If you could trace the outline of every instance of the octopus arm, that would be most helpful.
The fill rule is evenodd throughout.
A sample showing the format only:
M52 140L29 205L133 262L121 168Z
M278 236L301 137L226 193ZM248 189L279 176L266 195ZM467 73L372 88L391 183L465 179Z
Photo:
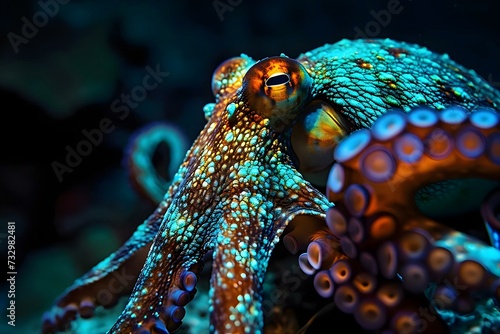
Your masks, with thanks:
M261 192L252 192L244 190L234 195L228 205L231 209L225 211L216 240L212 272L210 294L210 333L263 333L264 317L261 306L263 280L274 248L286 226L297 216L325 219L325 210L332 205L325 197L315 189L289 164L281 169L281 178L270 178L267 191L261 188ZM300 219L300 225L314 223L307 219ZM279 189L277 192L268 189Z
M120 248L75 281L57 300L54 307L43 315L44 324L42 332L47 333L65 329L71 321L79 315L83 318L89 318L93 316L95 307L102 306L108 308L114 306L120 297L130 294L148 253L152 241L158 230L165 207L161 206L140 225L131 237Z
M179 186L182 175L178 173L174 178L173 183L169 191L153 213L141 224L127 241L116 251L99 263L78 279L58 297L53 308L43 315L43 322L42 333L51 333L60 330L65 330L70 323L78 315L83 318L91 318L94 314L95 307L100 306L107 308L113 307L118 301L120 297L130 294L144 264L153 240L158 233L163 218L172 200L173 194Z
M175 197L172 204L165 214L157 235L153 241L150 251L127 304L121 315L109 332L110 333L162 332L166 333L174 331L181 325L185 312L184 306L193 299L196 292L195 288L199 274L203 268L202 260L212 237L210 230L204 227L203 218L191 219L179 211L179 197Z

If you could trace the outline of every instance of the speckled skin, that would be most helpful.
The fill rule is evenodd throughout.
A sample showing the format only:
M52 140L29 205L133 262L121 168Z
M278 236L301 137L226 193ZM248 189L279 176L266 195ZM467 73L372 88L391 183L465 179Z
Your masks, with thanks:
M349 132L368 126L394 106L406 112L421 104L439 110L451 105L463 106L470 110L482 106L498 109L500 105L500 94L474 73L453 62L445 55L438 55L422 47L390 40L344 40L300 55L296 61L285 57L266 58L257 63L246 55L228 60L215 71L212 86L216 101L203 109L208 122L186 155L168 191L156 210L121 248L78 280L57 300L55 308L44 317L43 333L61 331L75 315L89 318L95 305L112 306L120 295L131 293L128 305L109 333L169 332L179 328L184 314L184 307L195 294L196 275L201 270L203 257L213 250L213 262L210 295L210 333L261 333L263 329L263 315L260 309L262 283L270 256L284 229L295 216L302 215L325 219L325 212L334 205L300 173L296 157L290 143L290 133L298 116L313 99L322 99L345 118ZM135 286L130 283L116 293L108 287L116 271L138 276ZM306 227L298 225L296 231Z
M355 128L368 127L381 115L389 109L396 107L407 111L414 106L423 105L440 110L449 105L460 105L468 109L484 106L498 108L500 103L500 93L481 78L473 71L465 68L451 60L448 55L438 55L427 49L413 45L386 40L382 41L378 40L365 42L344 40L332 45L326 45L301 55L298 59L309 70L314 81L313 96L324 95L328 101L339 106Z

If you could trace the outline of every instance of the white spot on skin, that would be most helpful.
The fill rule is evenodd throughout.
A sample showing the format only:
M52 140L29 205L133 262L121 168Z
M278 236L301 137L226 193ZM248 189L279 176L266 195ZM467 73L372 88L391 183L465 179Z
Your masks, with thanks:
M226 110L228 113L229 118L233 116L236 110L236 106L237 107L235 103L231 103L227 105Z
M212 123L208 129L207 128L207 133L209 133L213 132L214 128L215 129L217 124L216 123Z

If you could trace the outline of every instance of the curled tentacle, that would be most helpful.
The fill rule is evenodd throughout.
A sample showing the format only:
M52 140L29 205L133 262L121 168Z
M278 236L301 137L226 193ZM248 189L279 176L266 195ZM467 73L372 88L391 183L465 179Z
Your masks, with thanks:
M478 176L499 180L500 168L493 157L500 146L493 144L500 128L498 118L490 109L479 109L480 116L469 116L459 108L454 107L438 113L430 109L417 109L406 115L400 112L392 112L378 119L370 130L360 130L341 142L335 152L336 163L329 174L327 185L327 193L336 206L327 210L326 221L333 238L339 241L341 252L347 257L326 262L332 266L327 271L322 260L327 252L317 241L310 242L305 258L308 262L301 266L307 274L315 275L314 284L320 296L332 298L341 311L352 314L362 327L369 330L378 329L396 330L405 328L410 332L422 332L418 324L426 320L418 311L420 306L412 304L410 295L433 291L430 295L434 315L450 312L459 315L470 314L490 300L498 303L500 252L483 242L432 220L421 214L412 197L420 187L432 185L446 177L456 178ZM483 217L490 231L496 232L496 217L493 213L498 205L498 198L491 194L483 206ZM440 319L437 326L443 330L444 323Z
M434 284L441 284L447 281L456 282L453 289L439 287L435 293L436 298L445 300L440 307L457 314L469 314L489 300L496 299L497 283L500 273L500 252L484 242L432 220L421 213L413 197L418 190L449 178L454 179L477 177L490 179L494 185L500 178L500 166L495 158L500 147L497 137L500 132L500 121L496 112L487 108L480 108L469 114L456 107L451 107L439 113L429 108L417 108L406 115L400 112L392 112L377 119L372 128L358 131L341 142L335 152L336 163L330 174L327 185L327 195L337 205L327 213L327 224L334 235L340 239L341 250L371 275L381 274L376 280L397 280L410 293L422 294ZM333 281L348 282L345 288L334 286L339 295L337 299L346 311L352 312L359 311L361 290L356 289L353 279L357 274L352 263L350 267L344 264L335 266ZM492 212L498 205L497 197L491 196L483 206L483 216L490 231L496 232L496 217ZM368 302L369 308L377 309L374 303ZM373 280L366 280L366 290L370 285ZM379 323L374 320L373 327L379 327Z
M165 211L166 203L162 203L156 211L143 223L126 243L118 250L74 282L56 301L53 309L44 313L42 320L43 326L42 333L53 333L60 330L65 330L72 320L79 316L86 319L93 317L95 307L102 306L108 308L113 307L121 296L127 296L132 290L148 253L151 241L158 231L161 217Z
M314 275L314 286L319 295L325 298L331 298L341 311L352 315L359 325L366 330L375 330L399 333L430 333L445 332L446 324L437 316L433 306L422 296L416 296L405 291L399 279L395 278L389 279L366 271L356 259L344 258L333 263L329 269L317 271L303 271L307 274ZM429 322L429 316L433 318Z
M42 333L53 333L66 328L78 314L83 318L91 318L94 310L97 306L111 307L117 303L119 297L128 295L132 292L144 264L153 241L159 231L162 220L172 201L172 195L178 190L182 176L186 172L182 170L176 174L164 199L160 201L156 209L137 229L129 239L125 242L123 246L74 282L56 301L53 309L45 313L42 318L43 328Z
M133 185L138 191L156 205L163 199L179 166L182 162L188 147L187 139L183 133L174 126L165 122L155 122L137 130L128 145L124 159L124 163L126 166ZM169 154L168 169L168 175L171 177L166 179L160 175L153 163L155 153L162 143L167 145Z

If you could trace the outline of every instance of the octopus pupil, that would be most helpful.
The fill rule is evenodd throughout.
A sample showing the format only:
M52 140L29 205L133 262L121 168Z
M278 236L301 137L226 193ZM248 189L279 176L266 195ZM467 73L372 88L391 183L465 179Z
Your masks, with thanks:
M286 84L290 81L290 77L287 74L283 73L279 73L268 78L265 83L267 87L277 86Z

